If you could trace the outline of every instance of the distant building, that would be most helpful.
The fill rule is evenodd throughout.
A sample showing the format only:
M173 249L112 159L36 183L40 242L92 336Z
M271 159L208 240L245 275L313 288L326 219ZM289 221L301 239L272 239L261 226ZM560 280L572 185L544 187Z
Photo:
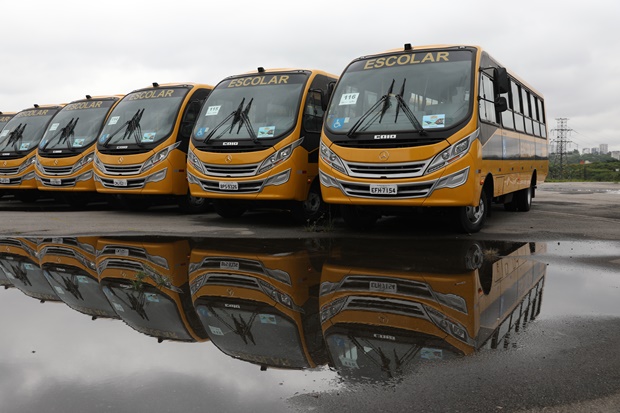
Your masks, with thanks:
M599 148L591 148L591 154L599 154Z
M611 157L615 159L620 160L620 151L614 151L610 152Z
M590 148L583 148L583 152L581 153L586 154L590 154L591 152Z
M608 148L608 144L599 144L600 154L607 154L609 152Z

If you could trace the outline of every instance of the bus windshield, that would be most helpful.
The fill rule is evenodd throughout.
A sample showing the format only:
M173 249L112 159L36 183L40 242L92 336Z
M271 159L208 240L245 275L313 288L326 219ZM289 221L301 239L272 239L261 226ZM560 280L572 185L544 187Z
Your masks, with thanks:
M217 143L223 141L233 141L250 140L256 143L266 140L282 138L293 129L297 121L303 88L308 78L308 74L268 74L234 78L226 80L217 85L206 101L193 133L194 143L199 146L209 143Z
M240 305L212 304L201 304L196 307L199 316L208 333L211 340L219 349L230 356L260 364L277 367L301 368L309 366L303 352L298 330L294 322L272 307L266 305L254 308L232 308Z
M113 145L128 145L141 147L147 145L151 145L160 142L170 136L183 100L189 91L186 87L168 88L163 87L138 91L129 94L113 109L99 138L98 147L103 148Z
M92 100L94 101L77 102L68 105L61 110L50 125L42 139L39 147L42 151L62 149L77 150L88 146L95 141L110 107L114 104L115 100Z
M338 134L347 134L351 139L357 134L366 132L370 133L428 131L450 128L466 118L472 106L472 91L473 86L472 65L473 53L467 50L403 53L355 61L349 66L341 78L332 98L325 126L328 131Z
M12 117L12 115L0 115L0 131L2 131L2 130Z
M35 109L20 112L9 121L0 134L0 152L25 152L37 147L45 131L48 122L58 111L58 109Z

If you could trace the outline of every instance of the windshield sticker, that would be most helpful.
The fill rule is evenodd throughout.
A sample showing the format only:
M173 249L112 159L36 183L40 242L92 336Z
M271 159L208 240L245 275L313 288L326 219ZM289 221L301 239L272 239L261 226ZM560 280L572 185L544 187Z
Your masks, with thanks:
M154 142L155 136L156 136L156 132L145 132L142 137L141 140L142 143L147 142Z
M345 367L357 369L359 369L359 367L356 361L356 360L342 356L339 356L339 362L340 360L342 366Z
M54 288L59 295L63 295L65 294L64 290L60 287L58 286L54 286Z
M120 312L124 312L124 309L120 304L116 303L112 303L115 310Z
M202 127L197 130L196 135L198 137L203 137L206 132L207 132L209 128L207 127Z
M420 356L422 359L431 360L439 360L443 359L443 354L441 349L426 348L422 348L420 352Z
M223 336L224 334L220 328L218 327L213 326L209 325L209 328L212 334L220 336Z
M30 144L28 141L27 143L23 143L20 145L20 149L19 150L21 151L29 149L30 145Z
M100 137L99 141L103 143L110 135L111 134L104 134Z
M435 115L424 115L423 118L423 127L426 128L441 128L445 126L445 114L439 114Z
M218 114L221 107L221 105L217 105L219 106L209 106L208 108L205 116L214 116Z
M274 315L266 314L260 314L259 316L261 324L277 324L276 318Z
M347 122L349 118L337 118L333 121L332 125L332 129L339 129L343 127L346 122L347 124Z
M339 104L340 106L345 105L355 105L359 96L359 93L347 93L342 95Z
M150 293L145 293L145 297L147 301L156 303L160 302L159 297L156 295L158 294Z
M199 315L207 317L210 317L210 314L207 308L203 306L199 306L201 307L198 307L198 311Z
M32 264L28 263L24 263L24 268L27 270L34 270L34 266Z
M57 130L57 129L59 125L59 123L54 123L50 126L49 131L53 131Z
M118 121L120 118L120 116L113 116L115 117L111 117L109 122L108 125L115 125Z
M85 139L83 138L75 138L73 144L74 147L82 147L84 145Z
M8 129L3 130L0 134L0 137L4 137L9 134L10 130Z
M259 127L257 137L260 138L270 138L274 136L275 134L275 126L267 126L263 127Z
M76 276L77 281L80 283L86 284L90 282L89 281L88 277L84 276Z

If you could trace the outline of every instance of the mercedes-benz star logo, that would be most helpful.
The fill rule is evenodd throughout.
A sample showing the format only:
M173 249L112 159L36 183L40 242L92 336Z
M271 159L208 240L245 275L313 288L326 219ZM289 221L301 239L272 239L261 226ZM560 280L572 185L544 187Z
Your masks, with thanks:
M390 155L388 151L382 151L379 155L379 159L382 161L387 161L389 159Z
M225 162L229 164L230 163L232 162L232 157L231 155L227 155L225 159Z

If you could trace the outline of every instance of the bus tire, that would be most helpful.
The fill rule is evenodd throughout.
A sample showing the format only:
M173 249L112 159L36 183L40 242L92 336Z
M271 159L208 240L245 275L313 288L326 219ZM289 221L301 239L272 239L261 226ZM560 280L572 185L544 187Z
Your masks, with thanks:
M341 214L346 226L351 229L358 230L367 230L372 228L380 217L379 214L365 207L354 205L341 205Z
M291 213L295 221L301 223L313 223L320 219L324 215L327 210L327 207L324 201L323 201L319 185L312 185L308 193L307 199L303 201L294 202L291 208Z
M213 199L213 206L216 213L223 218L231 219L240 217L246 212L247 208L244 202L236 200L218 199Z
M514 196L516 206L520 212L528 212L531 208L532 198L533 192L533 188L531 185L530 187L517 191Z
M465 233L475 233L480 231L486 220L490 204L488 196L484 188L481 192L479 204L477 207L468 206L462 207L458 207L456 210L456 219L458 228Z
M197 197L192 196L189 192L184 196L180 196L178 201L179 209L182 213L189 214L195 214L207 212L210 202L207 198Z

